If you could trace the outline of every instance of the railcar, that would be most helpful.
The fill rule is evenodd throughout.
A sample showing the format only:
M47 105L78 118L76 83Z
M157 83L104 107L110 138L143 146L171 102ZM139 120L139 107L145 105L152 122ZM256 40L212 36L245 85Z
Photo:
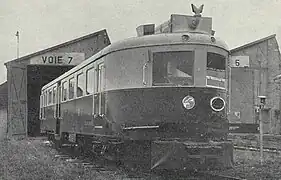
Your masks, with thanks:
M40 113L41 131L47 133L49 138L58 142L69 142L76 143L80 149L92 151L107 158L124 162L132 166L140 166L152 169L185 169L223 167L232 167L233 161L233 145L227 140L228 126L227 112L228 108L227 86L228 88L227 68L229 53L227 45L214 35L212 28L212 19L208 17L201 17L202 8L197 8L192 5L194 16L172 14L169 20L155 28L155 24L142 25L137 28L138 36L117 42L110 45L72 69L57 78L43 87L41 93Z

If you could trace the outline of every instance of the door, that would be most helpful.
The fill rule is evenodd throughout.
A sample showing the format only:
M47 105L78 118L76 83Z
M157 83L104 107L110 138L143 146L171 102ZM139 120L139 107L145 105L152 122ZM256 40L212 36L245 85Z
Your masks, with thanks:
M56 129L55 133L58 134L60 134L60 122L62 118L61 109L61 84L62 83L58 82L56 90L56 95L55 100L56 98L55 102L56 100L54 115L56 123L56 128L54 129Z
M104 94L104 73L104 65L105 64L102 63L98 64L95 75L96 84L95 82L94 100L93 106L94 110L94 114L95 120L94 119L95 129L100 129L104 128L104 117L105 113Z
M16 66L8 66L7 70L8 92L8 100L9 98L8 107L8 135L10 136L17 135L21 136L22 135L27 135L27 126L28 128L27 119L27 80L26 76L27 70L25 65L21 65L19 64Z

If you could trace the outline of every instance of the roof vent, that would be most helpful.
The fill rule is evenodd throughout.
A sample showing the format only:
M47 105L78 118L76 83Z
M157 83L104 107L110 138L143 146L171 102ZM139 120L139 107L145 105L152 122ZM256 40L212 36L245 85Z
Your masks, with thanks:
M136 28L137 32L137 35L140 36L150 35L154 34L155 30L155 24L148 24L144 25L141 25Z

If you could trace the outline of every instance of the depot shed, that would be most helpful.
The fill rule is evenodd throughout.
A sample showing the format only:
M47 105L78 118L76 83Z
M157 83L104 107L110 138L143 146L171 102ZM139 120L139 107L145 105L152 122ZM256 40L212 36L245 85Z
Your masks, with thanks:
M258 96L262 95L267 97L266 106L262 113L263 125L264 133L273 134L280 134L281 131L280 124L281 119L280 114L280 91L278 86L273 79L276 75L281 73L280 68L281 61L280 60L280 54L277 40L275 34L274 34L231 50L231 56L249 56L249 67L231 68L231 98L230 109L231 109L229 118L231 123L258 123L259 118L258 107L259 101Z
M4 83L0 85L0 141L6 138L7 126L7 103L8 105L7 99L8 95L7 82L4 82Z
M40 104L40 91L43 86L65 72L69 70L86 59L92 56L102 49L110 44L110 40L105 29L73 40L72 40L44 50L10 61L5 63L7 70L8 105L7 108L7 132L8 137L18 136L36 136L40 134L39 106Z

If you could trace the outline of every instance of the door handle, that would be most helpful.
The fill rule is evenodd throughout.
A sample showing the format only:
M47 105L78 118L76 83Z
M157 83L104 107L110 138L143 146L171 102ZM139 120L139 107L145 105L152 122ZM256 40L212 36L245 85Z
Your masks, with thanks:
M147 85L145 74L147 66L147 64L146 62L143 66L143 85Z

